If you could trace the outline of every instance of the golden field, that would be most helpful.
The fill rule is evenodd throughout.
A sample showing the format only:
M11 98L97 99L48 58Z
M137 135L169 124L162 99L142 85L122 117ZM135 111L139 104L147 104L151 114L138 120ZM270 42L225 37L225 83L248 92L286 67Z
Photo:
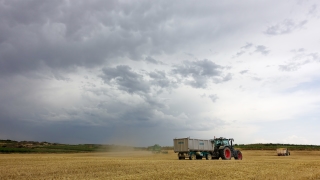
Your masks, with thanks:
M295 151L291 152L291 156L276 156L276 151L242 151L244 159L240 162L233 159L228 161L222 160L178 160L176 153L169 151L169 154L153 154L149 152L142 151L132 152L88 153L78 154L0 154L0 179L92 179L320 179L320 151Z

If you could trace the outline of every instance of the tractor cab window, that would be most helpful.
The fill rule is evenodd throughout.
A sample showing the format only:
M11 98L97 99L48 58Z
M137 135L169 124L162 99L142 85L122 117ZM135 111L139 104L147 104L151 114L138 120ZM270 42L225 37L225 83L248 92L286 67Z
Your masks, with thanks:
M215 147L216 146L221 146L221 140L214 140Z
M227 139L223 139L225 140L221 140L223 141L223 145L228 146L229 146L229 141Z

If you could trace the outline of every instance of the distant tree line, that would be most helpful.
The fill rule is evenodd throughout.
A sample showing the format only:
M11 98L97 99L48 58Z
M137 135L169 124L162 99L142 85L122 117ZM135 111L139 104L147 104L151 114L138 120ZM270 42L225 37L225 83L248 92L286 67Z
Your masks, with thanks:
M164 151L173 150L173 146L161 146L157 144L152 146L144 147L136 147L120 145L108 144L84 144L72 145L68 144L52 143L44 141L43 142L31 141L17 141L6 139L8 140L0 140L0 153L68 153L91 152L97 152L132 151ZM255 144L234 144L235 148L238 148L244 150L274 150L278 148L287 148L291 150L320 150L320 145L307 145L291 144L275 143L277 144L269 143L257 143Z
M239 148L245 150L274 150L278 148L288 148L292 150L320 150L320 146L318 145L305 145L297 144L293 144L275 143L277 144L269 143L264 144L262 143L259 143L255 144L234 144L235 148Z

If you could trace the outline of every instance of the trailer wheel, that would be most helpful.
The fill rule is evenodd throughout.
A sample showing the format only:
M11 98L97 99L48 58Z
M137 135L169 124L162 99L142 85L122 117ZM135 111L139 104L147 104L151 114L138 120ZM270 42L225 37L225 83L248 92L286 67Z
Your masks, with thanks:
M229 147L225 147L224 149L220 150L221 158L224 160L230 160L231 158L231 151Z
M207 154L206 159L207 160L212 160L212 155L211 154Z
M241 151L237 150L237 156L235 156L235 159L238 160L242 160L242 155Z
M196 160L196 156L197 155L193 154L188 158L191 160Z

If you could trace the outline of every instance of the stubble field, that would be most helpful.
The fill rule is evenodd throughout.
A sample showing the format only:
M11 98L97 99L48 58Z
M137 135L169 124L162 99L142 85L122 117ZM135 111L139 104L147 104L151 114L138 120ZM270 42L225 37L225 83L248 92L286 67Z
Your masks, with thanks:
M275 155L275 151L262 151L242 151L244 159L241 161L231 160L227 161L219 160L178 160L176 153L169 151L169 154L152 154L149 152L121 152L99 153L71 154L0 154L0 179L99 179L320 179L320 151L297 151L291 152L291 156L284 157L279 157Z

